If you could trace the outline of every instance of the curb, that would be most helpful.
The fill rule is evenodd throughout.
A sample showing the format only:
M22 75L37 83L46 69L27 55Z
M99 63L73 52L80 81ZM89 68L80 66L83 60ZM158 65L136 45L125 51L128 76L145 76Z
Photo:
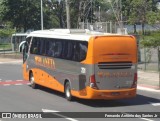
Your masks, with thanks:
M12 60L8 61L7 62L5 61L0 61L0 64L4 64L13 63L11 64L18 63L22 63L22 60Z
M147 91L154 92L160 92L160 88L156 87L157 88L153 88L153 86L146 86L138 85L137 88L139 90Z

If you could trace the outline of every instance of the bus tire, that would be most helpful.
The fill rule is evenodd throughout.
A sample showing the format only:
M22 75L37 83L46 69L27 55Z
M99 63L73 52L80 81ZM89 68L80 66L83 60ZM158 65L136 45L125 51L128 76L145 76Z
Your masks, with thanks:
M29 85L34 89L38 88L37 87L37 84L35 82L34 77L32 72L31 71L29 78L30 76L29 80L31 84Z
M73 98L71 94L71 87L69 82L66 82L65 85L65 98L69 101L71 101Z

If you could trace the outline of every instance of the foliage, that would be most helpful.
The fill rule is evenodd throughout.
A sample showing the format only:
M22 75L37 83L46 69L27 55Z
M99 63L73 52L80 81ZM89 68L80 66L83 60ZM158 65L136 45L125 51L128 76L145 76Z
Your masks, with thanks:
M148 24L153 25L158 22L160 21L160 10L157 10L157 12L149 11L146 16L147 18Z
M80 21L81 22L88 22L93 23L97 21L99 21L99 20L98 15L99 17L99 11L101 14L101 19L100 21L106 21L107 15L106 17L106 12L109 8L109 4L106 1L106 0L78 0L79 1L75 0L70 0L70 9L71 23L71 27L73 28L78 27ZM111 18L110 15L109 18Z
M16 27L17 31L21 31L24 30L24 32L29 29L38 30L36 29L41 29L41 4L40 0L0 0L0 24L8 22L8 21L12 23L12 28ZM79 22L85 22L87 21L93 23L97 21L112 21L116 21L115 16L112 9L111 4L112 3L114 8L118 7L117 8L116 13L119 19L119 15L121 11L119 11L119 7L113 4L117 1L121 1L119 0L68 0L70 4L70 12L71 28L77 28L79 24ZM131 24L135 24L140 23L144 26L145 23L153 24L160 20L160 12L157 10L156 5L156 1L158 0L121 0L122 4L123 21L127 21ZM65 0L43 0L44 25L44 29L57 28L66 28L66 15ZM99 11L101 15L101 16L100 20L99 19Z
M66 18L65 13L65 2L61 0L62 1L54 0L45 0L43 4L46 4L44 14L51 17L50 18L48 21L48 22L51 21L53 22L49 24L48 25L51 25L52 25L54 29L55 28L65 28L66 24L65 23ZM53 28L50 26L50 27L48 26L50 28ZM48 11L48 13L45 12ZM45 25L43 26L47 26L47 25Z
M15 30L13 29L0 29L0 37L8 37L12 35L14 32L15 34Z
M12 25L17 28L17 31L21 31L21 29L24 29L24 32L29 29L33 29L36 30L41 28L41 5L40 1L34 0L3 0L1 4L2 7L3 5L3 11L2 9L0 13L2 17L3 22L4 21L10 21L14 24ZM53 26L55 22L51 21L53 20L52 17L53 17L50 10L44 6L44 26L46 25L47 27L45 28L48 28ZM48 26L49 24L49 27Z
M153 48L160 46L160 31L156 31L158 32L153 32L149 35L147 36L143 36L141 40L141 43L140 44L144 47L155 47Z
M100 21L105 22L106 21L110 21L115 19L116 18L112 16L114 16L113 11L112 11L110 2L106 0L95 0L95 2L93 4L94 8L93 6L94 14L94 18L95 17L93 22L98 21L99 21L99 17L98 19L99 15L99 11L100 13ZM98 15L95 16L96 13Z
M0 43L0 49L3 50L7 50L12 48L11 43Z
M124 0L123 3L123 14L124 12L125 19L129 21L129 23L134 24L142 24L142 31L144 35L144 28L145 24L153 24L157 22L159 20L160 20L158 15L160 15L157 9L156 5L156 1L154 0Z

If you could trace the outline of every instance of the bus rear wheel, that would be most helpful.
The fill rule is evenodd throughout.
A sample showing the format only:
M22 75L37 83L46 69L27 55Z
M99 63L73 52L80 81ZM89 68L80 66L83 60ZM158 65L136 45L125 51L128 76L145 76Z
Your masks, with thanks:
M66 82L65 87L65 98L69 101L71 101L73 98L71 94L71 87L69 82Z
M34 89L38 88L37 87L37 83L36 85L35 80L33 74L34 73L30 73L30 76L29 80L31 84L29 85Z

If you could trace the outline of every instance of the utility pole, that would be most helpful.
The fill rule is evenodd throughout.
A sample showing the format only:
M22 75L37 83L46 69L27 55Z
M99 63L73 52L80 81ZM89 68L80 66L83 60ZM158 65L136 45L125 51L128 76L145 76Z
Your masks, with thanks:
M93 12L94 14L93 7L93 0L89 1L91 2L91 25L93 21L92 22L93 16Z
M101 6L99 4L99 23L101 20Z
M67 29L70 29L70 11L69 4L69 0L65 0L66 5L66 9L67 21Z
M41 30L43 30L43 1L41 0Z
M120 4L119 2L120 6L120 15L121 25L121 29L123 29L123 20L122 7L122 0L120 0Z

